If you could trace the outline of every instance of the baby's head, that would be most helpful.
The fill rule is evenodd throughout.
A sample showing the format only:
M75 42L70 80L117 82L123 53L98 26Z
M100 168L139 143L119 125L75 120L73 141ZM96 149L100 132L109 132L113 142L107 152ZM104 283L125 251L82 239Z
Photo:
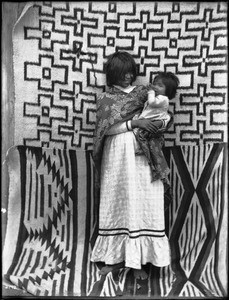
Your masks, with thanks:
M179 80L177 76L171 72L159 72L155 77L153 81L153 86L155 86L155 92L157 93L156 89L158 83L162 82L165 87L165 97L166 95L169 99L170 100L174 98L176 94L177 89L179 85ZM160 95L160 90L159 93Z

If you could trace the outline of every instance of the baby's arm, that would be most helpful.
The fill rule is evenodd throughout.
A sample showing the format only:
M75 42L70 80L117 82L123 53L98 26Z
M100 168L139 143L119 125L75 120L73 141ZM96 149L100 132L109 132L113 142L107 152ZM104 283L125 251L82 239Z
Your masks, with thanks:
M165 114L167 115L161 119L163 123L162 128L166 129L164 128L166 128L168 124L171 119L171 116L169 114Z
M154 107L152 108L162 108L166 107L167 108L169 104L168 102L168 98L167 97L163 95L159 95L155 96L155 92L154 90L150 90L148 93L148 103Z
M157 130L162 133L163 133L172 125L173 121L173 116L171 112L168 112L165 117L164 116L161 120L162 122L162 126Z

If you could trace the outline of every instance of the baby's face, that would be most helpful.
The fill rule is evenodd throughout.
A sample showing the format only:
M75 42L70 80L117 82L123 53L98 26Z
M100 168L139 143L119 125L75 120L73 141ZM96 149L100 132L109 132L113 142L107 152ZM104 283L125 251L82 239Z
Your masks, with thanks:
M156 97L158 95L167 95L165 94L166 90L166 87L162 81L162 79L158 78L154 80L152 86L152 88L155 92Z

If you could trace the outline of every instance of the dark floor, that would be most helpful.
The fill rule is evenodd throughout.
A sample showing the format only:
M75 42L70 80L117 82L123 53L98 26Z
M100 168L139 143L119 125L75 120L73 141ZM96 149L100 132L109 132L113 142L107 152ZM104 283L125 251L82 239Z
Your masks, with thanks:
M11 299L15 297L15 299L18 299L18 297L32 297L32 295L28 293L23 290L16 289L7 287L3 285L2 288L2 292L1 299L8 299L8 297L10 297L9 299Z
M2 294L0 299L2 300L7 299L38 299L38 297L32 295L22 290L4 287L3 285L2 290ZM93 299L90 297L76 297L72 298L66 297L67 299L94 300L108 300L115 299L112 297L107 298L105 297L96 297L96 299L93 296ZM127 296L117 296L116 299L125 300L139 300L154 299L152 298L147 298L140 296L131 297L131 298ZM53 299L55 299L53 298L62 300L64 298L56 297L50 297L46 298L40 297L48 300L49 298ZM155 299L153 300L159 300L157 299L153 298Z

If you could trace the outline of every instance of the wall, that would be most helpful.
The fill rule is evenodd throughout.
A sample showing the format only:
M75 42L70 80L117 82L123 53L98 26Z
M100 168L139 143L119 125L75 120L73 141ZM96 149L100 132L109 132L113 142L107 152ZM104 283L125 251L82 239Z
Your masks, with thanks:
M1 102L2 116L1 120L2 130L2 153L1 157L2 167L2 177L1 175L2 187L1 195L2 203L2 208L7 209L8 187L8 171L5 162L6 155L7 151L14 143L14 106L15 100L14 87L13 64L13 46L12 35L13 27L21 13L22 10L25 4L24 2L2 2L2 69L2 89ZM2 212L2 231L3 237L2 241L4 241L5 229L6 215Z

